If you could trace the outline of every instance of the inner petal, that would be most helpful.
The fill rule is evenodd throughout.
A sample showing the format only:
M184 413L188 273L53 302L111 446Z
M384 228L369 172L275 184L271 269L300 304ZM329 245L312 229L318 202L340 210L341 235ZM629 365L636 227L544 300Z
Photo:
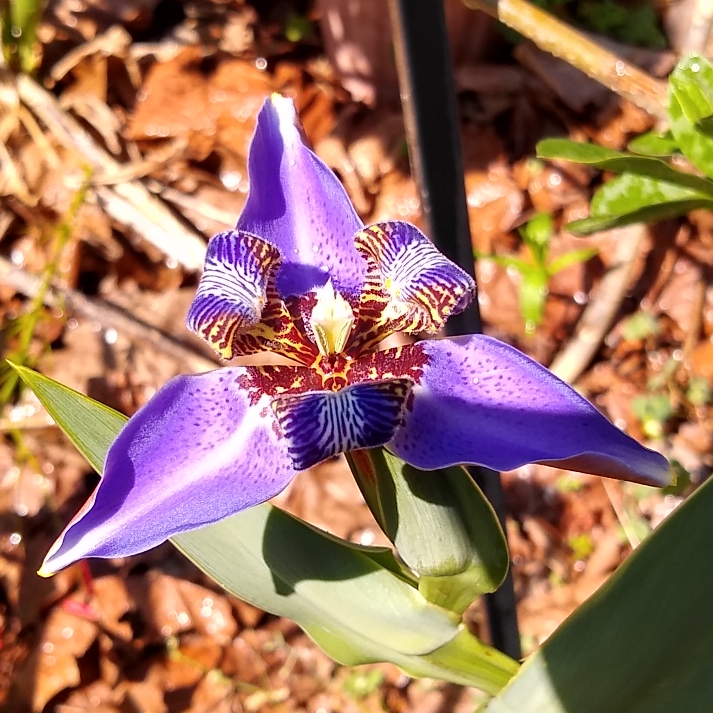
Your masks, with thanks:
M343 452L380 446L390 442L402 423L405 406L413 385L410 379L402 378L385 381L365 382L349 385L337 391L314 391L305 393L279 395L272 399L272 408L281 431L287 441L288 451L296 471L305 469Z
M205 267L196 296L188 312L187 326L206 341L226 360L267 351L277 353L303 364L312 363L319 353L316 347L306 336L284 302L279 296L275 284L275 276L282 259L278 249L260 238L240 230L232 230L213 236L208 246Z
M352 345L362 352L395 331L410 333L436 333L451 315L460 312L468 305L475 295L475 282L467 273L444 256L415 226L398 220L371 225L355 234L355 246L367 263L367 276L360 306L359 323Z
M235 357L233 341L236 335L249 329L259 323L267 300L266 291L269 279L280 263L280 255L277 249L252 234L232 230L218 234L212 238L208 245L204 271L195 297L188 312L187 327L201 337L223 357L229 359Z

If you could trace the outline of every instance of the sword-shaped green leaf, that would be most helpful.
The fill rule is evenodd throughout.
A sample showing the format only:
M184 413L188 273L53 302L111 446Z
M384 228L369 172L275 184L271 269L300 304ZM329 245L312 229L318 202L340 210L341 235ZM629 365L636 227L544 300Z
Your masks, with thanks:
M713 481L709 480L652 533L624 563L604 586L570 616L525 664L500 695L485 707L485 713L710 713L713 708L713 572L710 554L713 550Z

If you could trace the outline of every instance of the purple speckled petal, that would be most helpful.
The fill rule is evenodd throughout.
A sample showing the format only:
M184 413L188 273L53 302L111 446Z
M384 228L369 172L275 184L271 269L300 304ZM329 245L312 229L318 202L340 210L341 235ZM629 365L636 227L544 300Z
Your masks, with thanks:
M363 226L343 187L333 172L303 143L292 100L273 94L265 103L259 115L249 154L250 192L236 227L265 239L280 250L283 261L277 276L277 288L281 297L304 294L325 282L329 274L337 290L345 294L357 295L362 282L365 266L353 244L353 234Z
M237 367L172 379L128 422L109 450L102 480L93 495L51 548L40 572L46 576L84 557L106 558L132 555L152 548L173 535L208 524L267 500L281 491L295 475L285 441L276 435L274 420L267 396L251 406L247 394L235 383L245 372L245 368Z
M586 400L540 365L506 344L481 334L456 338L422 342L410 348L422 350L428 358L419 382L414 386L412 410L406 413L405 423L387 448L410 464L426 470L462 463L483 465L498 470L510 470L528 463L539 463L594 474L653 485L666 485L670 480L668 464L663 456L642 446L613 425Z

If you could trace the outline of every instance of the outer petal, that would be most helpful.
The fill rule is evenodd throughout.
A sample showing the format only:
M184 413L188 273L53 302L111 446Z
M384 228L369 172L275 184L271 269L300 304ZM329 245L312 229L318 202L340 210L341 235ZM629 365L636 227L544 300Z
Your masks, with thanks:
M202 526L267 500L282 490L295 475L284 440L277 437L267 397L252 406L248 395L235 382L246 371L238 366L199 375L177 377L168 382L125 426L108 452L104 475L94 494L52 547L41 569L41 574L50 574L84 557L114 557L131 555L154 547L172 535Z
M669 482L668 464L661 455L640 445L609 422L586 400L540 365L510 346L488 337L472 336L423 342L411 348L428 356L419 381L414 388L412 410L406 414L405 423L389 446L390 450L416 467L430 469L461 463L479 464L499 470L509 470L533 461L583 472L661 486Z
M280 250L283 261L277 277L277 288L281 296L301 295L325 283L329 273L337 289L347 294L357 294L363 278L364 264L354 248L352 236L362 225L343 187L333 172L303 143L292 100L273 94L265 103L259 115L249 154L250 191L243 211L238 220L237 227L267 240Z

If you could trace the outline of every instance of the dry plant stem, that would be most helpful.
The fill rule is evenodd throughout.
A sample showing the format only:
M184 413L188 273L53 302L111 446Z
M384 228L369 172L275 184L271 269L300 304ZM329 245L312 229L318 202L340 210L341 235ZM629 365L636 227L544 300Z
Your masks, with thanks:
M550 370L560 378L569 383L576 381L589 365L612 324L629 288L636 258L642 248L648 232L647 227L642 224L635 224L621 231L621 237L618 241L613 263L603 278L596 294L585 309L578 323L573 336L563 351L559 353L550 366Z
M713 25L713 0L695 0L692 10L690 19L682 49L685 52L705 52Z
M51 307L62 307L79 316L99 323L105 328L112 328L128 338L148 343L155 349L184 363L191 371L200 372L214 369L219 362L202 355L170 334L131 315L120 307L103 300L91 299L77 291L54 285L43 294L43 280L15 266L5 258L0 257L0 280L32 300L41 294L44 304Z
M63 252L72 239L71 225L74 221L79 210L86 200L88 173L72 200L66 216L53 231L54 235L54 244L52 255L39 280L39 287L33 296L27 313L21 324L18 336L19 347L12 354L12 360L24 366L29 365L29 351L31 342L40 317L40 312L51 284L58 270ZM6 403L10 396L19 378L17 374L13 372L0 390L0 403Z
M692 309L693 319L689 330L686 336L682 347L683 355L681 362L684 363L688 360L700 340L703 327L706 300L707 284L705 279L701 278L696 285Z
M659 119L666 120L666 85L612 53L602 48L585 35L524 0L462 0L467 7L484 11L531 40L540 48L564 60L589 76Z
M181 223L161 200L155 196L138 180L133 180L111 186L97 185L93 187L108 214L119 223L130 228L189 272L202 270L205 253L205 243L201 236ZM63 110L55 98L26 75L18 75L15 85L20 98L45 125L65 148L80 155L92 168L95 174L104 180L113 174L120 174L125 168L100 147L83 127Z
M193 196L185 194L170 187L161 185L157 182L149 182L149 186L153 191L155 183L155 192L160 194L167 202L175 204L181 208L194 211L206 218L214 221L223 225L225 230L232 228L236 222L234 213L223 210L207 202Z
M631 518L627 512L618 485L604 477L601 481L609 500L613 510L632 549L636 549L641 543L632 522Z

